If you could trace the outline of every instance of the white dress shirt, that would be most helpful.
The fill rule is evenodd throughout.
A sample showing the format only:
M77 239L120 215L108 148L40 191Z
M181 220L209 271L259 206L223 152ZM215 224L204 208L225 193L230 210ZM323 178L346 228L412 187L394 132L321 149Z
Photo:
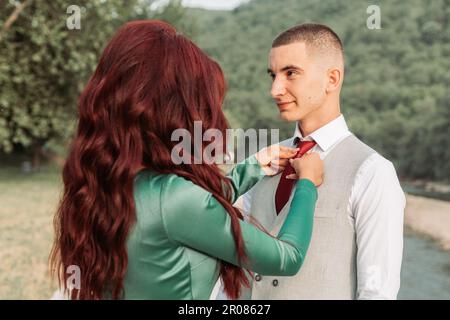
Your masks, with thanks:
M403 219L406 200L395 171L393 164L378 153L374 153L366 159L357 172L352 189L347 208L349 224L355 229L357 249L357 299L396 299L400 284L400 275L403 246ZM303 137L297 125L294 136L304 140L313 140L317 143L311 151L319 154L322 159L342 140L352 134L347 127L344 117L340 115L339 117L313 132L308 137ZM246 215L250 214L250 209L252 189L243 196L243 210Z

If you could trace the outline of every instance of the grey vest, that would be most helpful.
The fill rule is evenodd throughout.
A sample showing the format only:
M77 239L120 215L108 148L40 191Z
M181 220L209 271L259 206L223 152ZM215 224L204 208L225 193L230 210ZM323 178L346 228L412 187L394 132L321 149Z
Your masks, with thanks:
M364 144L352 134L342 141L329 152L324 160L324 182L318 189L318 199L314 216L314 222L311 242L304 262L298 274L292 277L268 276L258 275L254 281L251 295L251 299L355 299L356 291L356 240L355 231L351 224L347 209L352 186L357 172L363 162L375 151ZM277 217L275 210L275 193L281 174L274 177L266 177L257 184L252 195L251 206L251 214L273 235L277 235L287 215L293 195ZM292 145L293 139L282 141L282 145Z

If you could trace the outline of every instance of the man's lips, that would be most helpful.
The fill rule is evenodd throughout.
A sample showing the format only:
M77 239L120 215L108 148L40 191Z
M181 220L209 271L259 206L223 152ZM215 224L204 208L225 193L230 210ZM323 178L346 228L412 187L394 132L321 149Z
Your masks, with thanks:
M278 107L281 111L287 108L288 108L288 106L292 103L294 103L294 101L289 101L287 102L276 102L276 103Z

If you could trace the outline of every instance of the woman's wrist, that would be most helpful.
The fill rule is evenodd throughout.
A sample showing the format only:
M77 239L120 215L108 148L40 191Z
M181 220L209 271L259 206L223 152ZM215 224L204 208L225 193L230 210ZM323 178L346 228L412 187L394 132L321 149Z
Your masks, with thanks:
M312 181L312 180L305 178L300 178L296 183L296 192L299 191L310 192L314 193L317 198L317 188L313 182Z

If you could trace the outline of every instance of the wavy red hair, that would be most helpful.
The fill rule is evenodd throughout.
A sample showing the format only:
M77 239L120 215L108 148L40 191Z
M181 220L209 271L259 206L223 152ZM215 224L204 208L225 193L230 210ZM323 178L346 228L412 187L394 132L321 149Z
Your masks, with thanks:
M205 132L209 128L219 129L225 138L228 125L221 108L225 92L225 80L220 66L188 39L178 34L174 28L165 22L154 20L133 21L121 27L104 50L97 67L80 97L78 113L78 128L63 170L64 191L55 219L55 239L50 258L51 269L64 290L69 276L65 271L71 265L79 265L81 272L81 289L73 289L70 294L72 299L98 299L107 298L118 299L123 297L123 283L127 268L126 239L136 218L133 196L133 179L142 168L162 173L173 173L190 180L211 193L223 206L230 216L237 254L242 262L246 257L239 222L243 215L231 203L231 184L215 164L184 164L175 166L171 159L171 152L176 143L170 140L174 129L184 128L194 135L194 121L201 121ZM220 272L226 294L231 298L238 298L242 284L250 285L243 269L221 260Z

